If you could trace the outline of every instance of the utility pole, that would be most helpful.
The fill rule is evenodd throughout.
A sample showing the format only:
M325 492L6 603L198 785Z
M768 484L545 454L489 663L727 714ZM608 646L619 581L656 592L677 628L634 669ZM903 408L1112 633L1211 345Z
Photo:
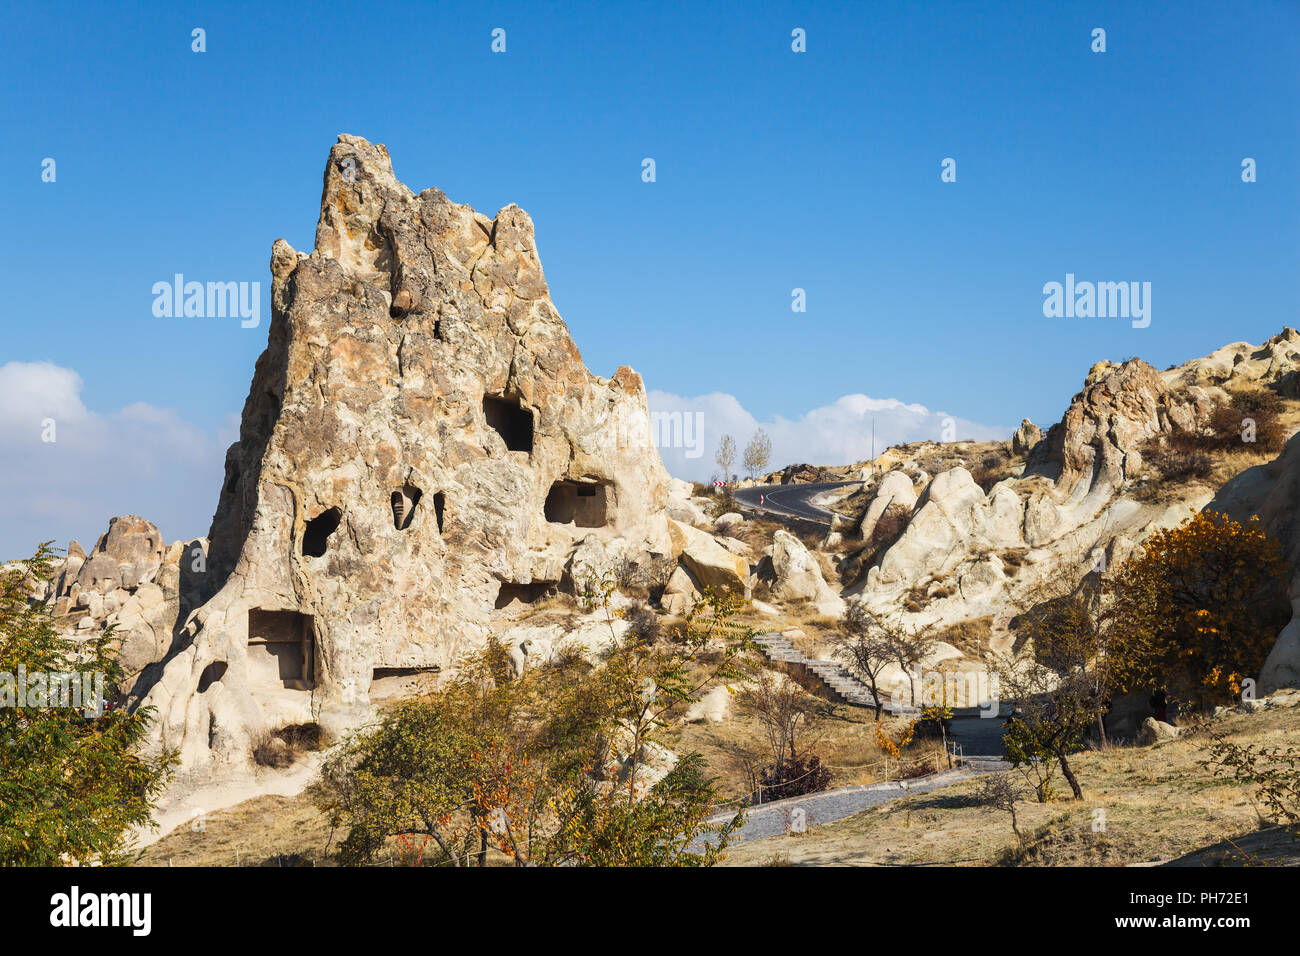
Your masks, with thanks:
M872 423L871 452L872 474L876 474L877 468L875 450L875 416L873 416Z

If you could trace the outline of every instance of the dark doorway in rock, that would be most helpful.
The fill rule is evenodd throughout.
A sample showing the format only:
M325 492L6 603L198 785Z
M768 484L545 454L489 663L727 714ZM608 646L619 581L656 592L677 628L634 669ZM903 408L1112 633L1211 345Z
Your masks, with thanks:
M528 409L524 408L518 399L499 397L485 396L483 400L483 410L487 423L499 433L510 451L519 451L531 453L533 446L534 430L533 413Z
M398 530L405 530L409 528L417 506L422 496L422 491L417 487L408 483L398 490L393 492L391 498L392 509L395 526Z
M604 527L608 522L609 486L605 484L562 480L553 484L547 497L544 509L545 517L548 522L562 524L573 524L579 527Z
M248 662L250 683L269 685L279 684L287 689L312 690L314 676L314 624L312 616L289 610L249 609Z
M515 601L525 605L532 604L545 597L555 589L555 584L544 582L520 583L512 582L502 582L495 604L495 609L500 610L505 608Z
M227 670L227 663L223 661L214 661L206 667L200 676L197 689L198 693L203 694L215 683L219 682Z
M433 499L437 526L439 534L442 534L444 526L444 516L446 495L442 492L436 492Z
M341 521L341 510L334 506L307 522L305 528L302 541L302 553L307 556L318 557L325 555L327 549L329 536L337 529Z

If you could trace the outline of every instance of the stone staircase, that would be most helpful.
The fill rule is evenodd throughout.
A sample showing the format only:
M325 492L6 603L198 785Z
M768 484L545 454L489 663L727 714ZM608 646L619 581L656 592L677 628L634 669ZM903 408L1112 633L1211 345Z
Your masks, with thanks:
M770 633L756 636L753 640L770 660L788 665L813 678L829 690L834 697L852 705L874 708L875 704L870 689L833 661L812 659L808 658L794 647L792 643L779 634ZM885 711L891 713L896 711L896 706L886 697L884 704Z

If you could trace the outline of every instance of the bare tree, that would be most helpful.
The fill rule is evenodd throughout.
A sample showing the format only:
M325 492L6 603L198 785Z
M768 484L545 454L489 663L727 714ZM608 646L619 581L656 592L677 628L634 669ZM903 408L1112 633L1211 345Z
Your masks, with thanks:
M730 434L724 434L721 439L714 459L722 471L722 481L727 482L731 481L732 470L736 457L737 450L735 440Z
M904 672L908 682L911 704L916 705L915 671L935 651L938 640L934 633L932 624L916 625L906 625L897 620L878 619L879 634L887 647L891 658Z
M771 451L771 441L764 429L760 428L746 446L743 459L744 466L752 479L762 472L769 466Z
M879 620L861 602L848 602L842 621L846 633L832 638L835 656L844 663L851 674L867 685L873 697L876 721L880 720L883 708L883 699L878 683L881 674L896 658L893 644L887 637Z
M977 803L992 809L1005 811L1010 814L1012 829L1018 841L1023 843L1023 837L1018 828L1016 805L1023 795L1021 789L1009 772L986 774L974 793L974 798Z
M833 776L811 749L816 740L816 713L813 701L797 683L766 671L740 694L739 703L744 711L758 718L766 736L772 764L759 767L747 759L747 775L758 799L777 799L825 789Z
M780 766L789 763L799 756L799 737L809 732L815 719L815 713L807 694L793 681L779 678L766 670L753 684L745 688L738 697L742 708L758 718L764 729L774 764Z

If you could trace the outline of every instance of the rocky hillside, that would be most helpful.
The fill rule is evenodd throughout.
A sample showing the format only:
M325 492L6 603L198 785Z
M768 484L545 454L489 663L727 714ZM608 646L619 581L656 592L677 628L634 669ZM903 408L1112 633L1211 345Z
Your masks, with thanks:
M625 366L608 379L591 374L549 296L528 214L512 204L489 218L431 189L415 194L395 178L386 148L341 135L327 162L314 252L301 254L279 239L271 254L273 315L206 539L168 544L158 528L138 516L115 517L89 554L76 542L43 594L67 632L87 639L115 626L128 676L126 703L157 708L153 746L179 750L182 786L256 774L255 743L272 732L313 724L329 740L373 715L375 706L454 671L459 655L494 639L505 643L516 674L568 648L587 654L628 631L636 614L670 618L688 612L707 587L749 599L742 621L763 632L781 632L781 659L802 661L809 686L838 702L859 702L825 658L849 602L944 633L936 658L978 673L989 653L1016 650L1011 620L1048 581L1077 581L1094 568L1124 560L1149 534L1209 505L1243 517L1258 513L1295 561L1299 452L1285 441L1300 422L1300 335L1290 328L1257 348L1240 342L1161 373L1140 359L1095 364L1059 422L1044 432L1026 420L1010 442L913 443L849 467L792 466L771 481L846 481L829 535L799 535L669 478L652 444L643 381ZM1264 689L1300 682L1300 622L1282 632L1261 680ZM615 618L594 613L586 597L612 583ZM726 693L699 719L728 720Z
M1007 447L928 443L890 449L876 461L888 462L843 499L835 533L828 538L847 586L846 595L884 613L897 613L916 623L958 630L976 620L989 622L989 649L1007 651L1014 645L1009 622L1048 581L1066 579L1076 582L1091 570L1123 561L1150 532L1182 523L1190 511L1210 506L1242 518L1259 513L1269 533L1282 539L1295 559L1295 449L1282 443L1300 426L1297 375L1300 365L1300 333L1287 328L1259 348L1240 342L1161 373L1140 359L1095 364L1060 421L1043 433L1027 419ZM1297 681L1297 624L1285 631L1260 682L1270 688Z
M341 135L326 164L315 251L305 255L278 239L271 253L273 315L266 349L257 363L207 541L166 546L157 528L135 516L116 519L88 558L75 543L50 595L70 630L85 637L118 623L135 684L131 699L158 709L156 745L179 749L184 776L247 769L255 737L280 727L313 722L335 734L369 715L372 693L409 677L446 672L461 654L501 631L498 622L574 583L575 563L600 575L616 563L647 566L681 551L669 534L667 474L651 445L643 381L626 366L607 379L590 374L549 295L528 215L512 204L489 218L433 189L415 194L395 178L386 148Z

